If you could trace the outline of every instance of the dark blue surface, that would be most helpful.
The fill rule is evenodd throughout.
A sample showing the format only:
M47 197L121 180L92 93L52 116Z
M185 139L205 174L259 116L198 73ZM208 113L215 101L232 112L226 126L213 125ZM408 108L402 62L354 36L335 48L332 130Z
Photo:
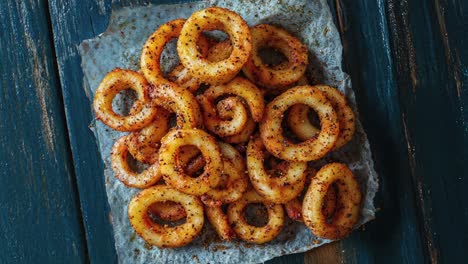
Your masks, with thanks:
M348 239L343 242L345 250L343 257L347 263L419 263L424 262L423 242L419 235L421 230L418 225L417 212L415 201L414 186L411 180L411 174L401 115L398 93L398 85L395 78L394 63L391 52L390 24L386 15L385 1L356 0L352 2L340 1L335 7L337 14L337 25L342 37L344 52L344 63L345 69L351 76L362 123L368 135L373 153L376 169L380 177L380 191L377 195L376 202L377 206L380 210L377 214L377 219L367 225L364 232L356 232Z
M468 17L468 1L438 1L390 1L388 8L388 16L391 22L392 55L395 60L395 76L397 81L401 110L401 119L404 129L404 134L409 156L409 162L418 212L420 235L423 241L427 261L446 263L464 262L468 245L468 178L468 128L467 124L468 118L466 106L468 99L468 53L466 49L468 42L468 37L466 33Z
M88 259L87 250L74 174L59 82L53 48L52 35L47 21L48 15L45 1L1 1L0 6L0 142L0 263L83 263Z
M329 0L344 46L344 67L351 75L362 122L368 134L381 184L377 200L380 210L375 221L345 240L306 254L298 254L275 259L270 263L455 263L464 262L465 250L468 246L468 179L468 109L465 105L468 101L468 53L467 49L468 3L460 0L408 1L359 0L353 1ZM42 0L20 1L0 1L0 93L0 263L55 263L74 262L113 263L117 261L104 185L103 168L94 138L88 126L92 120L91 104L84 91L83 76L76 47L83 39L91 38L105 30L112 9L111 2L116 6L146 3L138 0ZM170 3L176 1L151 1L155 3Z

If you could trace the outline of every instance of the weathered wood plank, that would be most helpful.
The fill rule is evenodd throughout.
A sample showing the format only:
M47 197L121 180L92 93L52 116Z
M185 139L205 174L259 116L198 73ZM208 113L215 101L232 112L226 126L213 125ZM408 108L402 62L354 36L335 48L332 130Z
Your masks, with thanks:
M334 264L343 263L342 253L341 246L341 241L335 242L328 244L307 252L304 255L304 263L311 264L325 263L330 264Z
M80 210L69 146L59 82L54 57L53 47L51 41L52 35L49 27L47 3L41 0L21 1L0 1L0 182L0 263L84 263L87 258L84 231L81 223Z
M435 0L433 1L388 1L388 15L392 38L392 54L395 59L396 75L398 83L401 114L409 156L409 160L417 207L419 208L419 218L427 261L435 263L455 263L465 261L468 238L468 195L468 179L464 176L468 175L468 113L466 107L468 100L468 52L466 48L468 41L466 32L468 17L468 1L453 1Z
M117 261L110 218L109 208L105 191L103 171L104 167L93 135L88 126L92 121L93 116L89 99L84 91L83 75L80 64L80 59L77 49L82 40L94 37L105 30L105 18L109 15L110 9L109 4L104 1L56 0L49 0L49 7L52 23L57 60L61 82L70 141L75 167L78 189L80 193L80 200L83 211L83 217L86 234L87 245L89 249L89 260L96 263L111 263Z
M365 232L355 232L352 236L341 243L342 257L345 263L420 263L425 260L420 236L414 192L414 186L411 180L411 168L409 160L410 155L407 150L399 103L397 84L394 74L394 68L385 6L383 0L367 0L345 1L335 0L335 6L337 17L337 26L341 33L344 50L344 62L345 70L351 75L361 119L370 141L374 157L376 170L379 174L381 187L377 197L376 205L382 210L377 214L376 220L367 225Z

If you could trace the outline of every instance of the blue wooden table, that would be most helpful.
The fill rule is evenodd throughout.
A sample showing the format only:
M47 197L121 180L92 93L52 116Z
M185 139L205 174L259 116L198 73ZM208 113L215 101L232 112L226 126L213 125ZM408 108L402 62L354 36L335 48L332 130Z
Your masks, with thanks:
M376 202L380 209L375 220L347 239L310 252L274 259L272 263L466 263L468 244L468 1L458 0L329 0L344 45L345 70L351 74L363 126L368 134L381 184ZM90 103L83 89L84 81L76 46L84 39L91 38L105 30L113 6L125 6L147 3L141 0L1 0L0 8L0 263L113 263L117 261L104 186L103 166L94 137L87 126L93 120ZM175 1L151 1L157 3Z

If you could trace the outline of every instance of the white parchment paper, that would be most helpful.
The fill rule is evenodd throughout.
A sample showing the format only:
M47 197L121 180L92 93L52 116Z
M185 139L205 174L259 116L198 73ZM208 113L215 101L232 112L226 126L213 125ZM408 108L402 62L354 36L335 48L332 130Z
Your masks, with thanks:
M113 11L107 31L93 39L85 40L80 46L80 53L82 57L82 66L89 88L85 92L89 95L92 104L92 97L102 78L110 71L116 67L139 70L139 58L143 44L153 31L165 22L178 18L187 18L195 11L213 5L226 7L238 13L251 25L262 23L269 23L279 25L301 39L309 48L310 65L308 71L308 77L314 83L324 83L338 88L346 95L355 111L356 107L354 95L349 76L342 71L342 46L328 6L325 0L269 0L253 1L255 0L227 1L220 0L171 5L154 5L126 8ZM113 226L119 263L259 263L278 256L306 251L331 241L315 238L303 224L289 221L279 237L269 243L262 245L254 245L241 242L224 242L219 240L209 224L205 225L202 235L189 245L178 249L161 249L148 245L134 233L127 216L127 205L138 190L128 188L115 179L111 169L109 155L115 140L124 134L112 130L99 122L95 122L91 127L95 133L106 167L105 172L107 197L111 208ZM320 162L339 161L348 164L360 182L364 196L362 215L359 224L363 224L374 218L375 209L373 199L378 187L378 179L374 168L368 141L359 121L357 121L357 130L353 140L341 150L326 157ZM175 64L175 45L169 45L169 50L162 55L163 67L168 68ZM127 108L124 96L115 100L118 108Z

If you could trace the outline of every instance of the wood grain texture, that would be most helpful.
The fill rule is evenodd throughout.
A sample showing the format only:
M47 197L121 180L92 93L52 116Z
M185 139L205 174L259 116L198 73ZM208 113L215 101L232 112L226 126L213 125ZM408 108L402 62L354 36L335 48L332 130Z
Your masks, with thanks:
M86 240L89 251L89 258L91 262L100 263L112 263L117 261L109 210L105 189L103 172L104 168L94 136L88 126L93 121L93 116L90 102L84 89L86 89L77 47L85 39L92 38L105 30L106 22L101 18L109 16L110 6L102 1L85 1L51 0L49 3L57 60L61 83L72 152L80 197L81 206L83 210L83 218L86 234Z
M337 241L317 248L313 250L309 251L304 254L304 263L308 264L325 263L330 264L334 264L343 263L343 259L341 247L341 241Z
M0 182L0 263L84 263L87 258L85 239L81 222L79 205L72 165L58 77L56 70L46 2L41 0L21 1L8 1L0 1Z
M427 262L436 263L455 263L465 259L468 242L468 195L466 191L468 187L467 171L468 157L468 114L465 105L468 101L468 53L466 49L468 42L466 33L468 17L468 3L464 1L388 1L388 15L390 22L392 45L392 54L395 59L396 78L398 82L402 121L408 150L411 173L419 216L419 222Z
M361 118L364 128L368 135L374 156L375 166L380 178L380 190L377 196L376 204L380 209L375 220L365 226L365 232L356 232L341 243L342 256L345 263L421 263L425 261L422 241L420 235L416 198L414 192L415 185L411 178L411 167L403 123L401 121L401 109L399 105L398 83L396 82L394 62L392 56L389 23L387 19L385 1L381 0L365 0L347 1L335 0L335 7L338 23L338 28L341 34L344 50L344 63L345 69L351 76Z

